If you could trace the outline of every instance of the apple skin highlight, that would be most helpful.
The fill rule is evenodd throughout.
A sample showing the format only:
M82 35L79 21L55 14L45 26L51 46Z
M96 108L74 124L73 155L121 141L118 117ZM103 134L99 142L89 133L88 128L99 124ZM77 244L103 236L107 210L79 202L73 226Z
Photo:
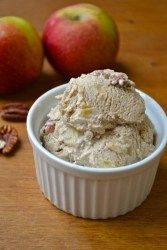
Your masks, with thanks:
M28 22L21 18L17 17L2 17L0 20L0 82L0 94L5 94L14 92L18 91L31 84L39 75L41 71L43 63L43 50L40 38L38 34L34 28Z
M117 28L115 24L106 12L100 8L90 4L78 4L76 5L67 7L53 13L47 21L44 28L43 35L43 43L46 54L49 61L54 68L64 75L68 77L78 76L82 73L87 73L97 69L110 68L115 61L119 46L119 38Z

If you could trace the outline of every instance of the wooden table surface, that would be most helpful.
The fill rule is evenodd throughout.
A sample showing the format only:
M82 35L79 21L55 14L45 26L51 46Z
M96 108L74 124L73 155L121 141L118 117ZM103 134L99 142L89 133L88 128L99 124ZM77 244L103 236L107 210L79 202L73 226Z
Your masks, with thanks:
M74 217L59 210L48 202L41 193L38 187L35 175L32 151L27 136L25 123L14 123L19 132L21 140L20 148L12 157L6 157L0 156L0 249L70 249L74 250L85 249L167 249L167 152L162 158L153 188L147 200L138 208L128 214L114 219L106 220L87 220ZM142 1L136 0L99 0L93 1L89 0L90 3L98 4L106 9L111 13L117 24L120 32L121 45L117 62L114 68L129 74L130 78L136 82L138 88L149 94L159 102L167 112L167 0L146 0ZM70 4L79 2L81 1L47 0L0 0L0 16L9 15L19 15L31 21L37 29L41 32L45 20L52 11ZM59 75L54 72L47 62L45 62L42 74L39 80L35 83L33 87L21 94L3 97L0 98L0 107L5 103L12 101L24 101L31 104L36 98L48 89L61 83L62 79ZM1 125L5 122L0 121Z

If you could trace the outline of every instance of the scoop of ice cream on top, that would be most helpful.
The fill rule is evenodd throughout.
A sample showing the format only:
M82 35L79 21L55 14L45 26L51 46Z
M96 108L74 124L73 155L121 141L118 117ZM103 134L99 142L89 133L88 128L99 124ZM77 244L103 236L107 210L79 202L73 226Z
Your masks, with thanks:
M56 119L58 120L63 118L64 122L74 127L78 130L84 131L89 130L102 134L104 133L106 129L110 129L114 127L119 124L122 124L138 122L138 123L142 122L145 116L145 108L144 103L140 95L136 92L134 87L134 83L128 79L127 75L123 73L118 73L108 69L106 70L98 70L86 75L81 75L81 77L71 79L68 87L64 93L60 102L58 106L50 112L49 117L52 119Z
M105 70L98 70L86 75L81 75L81 77L71 79L67 88L63 94L55 97L59 100L58 105L50 111L48 115L49 119L41 131L41 136L44 147L54 154L68 161L83 165L94 167L116 167L131 163L144 158L154 149L153 140L154 130L152 125L145 112L145 105L143 100L140 95L136 92L133 81L129 80L126 74L115 72L112 70L107 69Z

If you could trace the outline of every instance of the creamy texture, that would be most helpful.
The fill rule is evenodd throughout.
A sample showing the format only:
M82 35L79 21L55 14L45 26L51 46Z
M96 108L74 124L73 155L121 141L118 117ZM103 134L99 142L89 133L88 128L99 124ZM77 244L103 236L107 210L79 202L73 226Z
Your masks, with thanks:
M94 167L116 167L137 161L144 158L153 151L154 147L153 142L154 130L152 125L145 112L145 105L143 99L135 90L133 82L129 80L126 74L112 71L113 70L98 70L86 75L81 75L81 77L71 79L67 88L63 94L56 97L59 101L58 105L49 112L48 117L49 119L41 131L41 137L44 147L54 154L68 161L83 165Z

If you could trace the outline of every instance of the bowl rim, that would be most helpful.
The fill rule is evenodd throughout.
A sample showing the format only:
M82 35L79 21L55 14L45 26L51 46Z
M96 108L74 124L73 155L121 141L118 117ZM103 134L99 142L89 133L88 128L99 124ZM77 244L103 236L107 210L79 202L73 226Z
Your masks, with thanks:
M115 173L124 172L144 166L159 155L164 149L167 143L167 130L165 130L163 138L159 146L149 155L145 158L141 160L134 163L118 167L112 168L93 167L77 165L77 164L66 161L56 156L51 153L41 145L41 144L36 137L33 131L32 124L32 118L36 108L40 102L50 95L54 92L55 93L62 90L68 86L68 83L58 86L53 88L43 94L34 102L29 111L27 118L27 132L30 140L33 144L38 150L39 151L49 159L62 165L66 168L72 170L76 171L75 170L87 173L105 173L103 174L110 173ZM164 111L160 105L151 97L145 93L138 89L136 89L137 92L146 99L150 102L152 102L154 106L156 106L163 121L163 124L167 123L167 117Z

